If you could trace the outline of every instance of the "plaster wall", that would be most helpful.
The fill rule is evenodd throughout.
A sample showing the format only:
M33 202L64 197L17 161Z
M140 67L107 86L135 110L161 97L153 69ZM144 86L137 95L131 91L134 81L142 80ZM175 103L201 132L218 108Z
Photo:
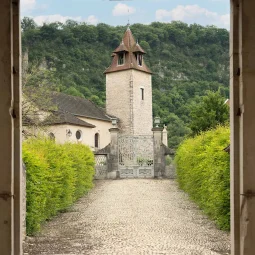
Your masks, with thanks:
M79 142L85 145L88 145L93 151L94 149L94 133L91 128L82 127L73 125L54 125L56 126L52 126L48 127L47 132L48 133L52 132L55 136L55 141L58 143L62 143L62 144L66 142L77 143ZM76 133L79 129L82 133L82 138L78 141L76 137ZM69 128L72 134L69 138L66 134L66 130L69 130Z
M91 131L93 138L93 147L94 145L94 138L96 133L100 134L99 135L99 148L97 149L101 149L107 146L110 142L111 141L109 129L112 128L112 124L111 122L95 119L93 119L85 117L79 117L79 119L80 119L96 126L96 127L91 129Z

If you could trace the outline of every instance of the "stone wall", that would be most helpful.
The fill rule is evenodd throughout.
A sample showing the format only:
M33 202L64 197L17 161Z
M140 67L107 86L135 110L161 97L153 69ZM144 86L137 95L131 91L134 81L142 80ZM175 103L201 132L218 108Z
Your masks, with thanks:
M152 97L151 74L131 69L124 71L109 73L106 76L106 110L108 114L112 114L120 119L119 127L122 132L127 134L142 135L152 135L151 128L152 130ZM144 100L142 100L141 92L141 88L145 89L144 90Z
M22 216L21 219L22 217L23 236L23 240L25 239L26 235L26 168L23 162L22 167L22 176L21 180L22 184L21 183L22 191Z
M135 70L133 70L133 99L134 97L133 103L134 101L133 105L134 131L134 135L152 135L152 89L151 74L146 73ZM144 99L142 100L141 92L141 88L143 88L144 92Z
M175 165L171 164L169 165L167 165L165 169L165 177L171 179L176 179L176 169Z
M130 111L131 113L130 106L130 82L132 70L128 70L124 71L116 72L106 74L106 112L117 117L121 120L118 124L122 132L129 133L131 132L131 118Z

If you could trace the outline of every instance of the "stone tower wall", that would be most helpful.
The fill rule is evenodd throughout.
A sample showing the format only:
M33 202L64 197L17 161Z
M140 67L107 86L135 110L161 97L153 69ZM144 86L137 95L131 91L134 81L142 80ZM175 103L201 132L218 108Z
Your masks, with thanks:
M132 69L123 71L110 73L106 74L106 110L108 114L112 114L120 119L119 127L121 132L126 134L143 135L152 135L152 95L151 78L151 74L150 74ZM145 89L144 90L144 100L142 100L141 92L141 88Z
M146 73L135 70L133 70L133 99L134 97L133 104L133 109L134 135L152 135L152 89L151 74ZM141 89L142 87L144 90L144 100L142 100Z
M126 70L124 71L114 72L106 74L106 112L115 116L119 118L121 121L119 125L121 132L129 134L131 133L131 123L130 118L131 120L130 112L131 114L130 105L130 81L132 70Z

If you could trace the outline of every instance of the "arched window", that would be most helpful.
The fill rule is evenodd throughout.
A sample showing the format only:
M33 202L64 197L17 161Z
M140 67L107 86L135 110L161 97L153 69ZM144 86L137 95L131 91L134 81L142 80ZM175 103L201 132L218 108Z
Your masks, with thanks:
M49 138L50 140L55 141L55 136L52 132L50 133L49 134Z
M135 54L138 66L142 66L143 64L143 55L141 53L137 53Z
M96 133L95 136L95 148L99 148L99 133Z
M76 133L76 139L79 141L83 140L82 139L82 131L81 130L77 130Z

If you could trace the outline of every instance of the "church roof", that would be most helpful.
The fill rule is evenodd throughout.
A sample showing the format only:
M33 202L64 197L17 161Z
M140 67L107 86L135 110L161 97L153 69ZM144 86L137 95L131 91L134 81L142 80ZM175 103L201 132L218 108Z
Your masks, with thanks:
M140 52L144 54L145 54L145 52L142 48L137 42L135 46L134 46L132 51L135 52Z
M108 73L125 70L133 69L152 74L151 70L147 67L144 61L143 62L142 66L138 65L135 54L133 53L140 52L141 54L145 54L145 52L140 45L136 42L130 29L131 28L128 28L125 33L122 40L121 44L113 51L113 53L117 53L113 56L111 65L106 69L104 73ZM120 53L121 52L125 52L125 60L123 65L118 65L118 53Z
M94 128L95 126L85 121L81 120L68 112L55 111L57 112L52 112L52 114L42 123L45 125L53 125L66 124L79 126L91 128Z
M63 112L68 112L76 116L85 117L89 118L102 120L111 122L111 119L106 113L103 109L97 106L93 103L87 99L75 96L67 95L63 93L55 92L51 95L51 99L53 103L57 107L58 111Z
M114 53L123 52L125 52L123 51L128 52L128 50L123 41L122 42L113 52Z

